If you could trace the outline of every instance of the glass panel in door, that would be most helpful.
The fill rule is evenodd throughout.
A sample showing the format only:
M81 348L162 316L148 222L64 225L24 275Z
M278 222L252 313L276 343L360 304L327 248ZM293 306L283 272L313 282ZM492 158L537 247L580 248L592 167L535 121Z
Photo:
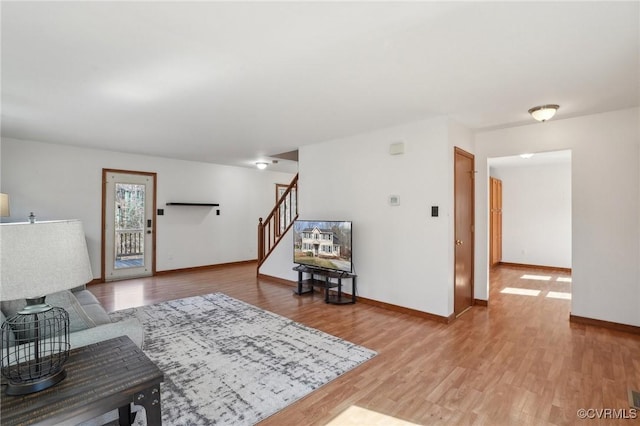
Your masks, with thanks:
M131 268L144 266L145 261L144 256L144 252L145 246L144 242L145 200L145 185L122 183L115 183L115 220L114 269Z

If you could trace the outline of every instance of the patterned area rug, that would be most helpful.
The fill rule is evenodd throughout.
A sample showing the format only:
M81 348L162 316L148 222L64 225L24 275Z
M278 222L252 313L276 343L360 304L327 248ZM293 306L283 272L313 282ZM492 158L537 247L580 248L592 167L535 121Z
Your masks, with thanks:
M275 413L344 373L375 356L375 352L222 294L216 293L115 312L111 314L112 320L119 320L134 316L138 317L145 326L144 351L165 374L165 381L161 387L163 423L169 425L252 425ZM136 423L145 424L143 411L137 415Z

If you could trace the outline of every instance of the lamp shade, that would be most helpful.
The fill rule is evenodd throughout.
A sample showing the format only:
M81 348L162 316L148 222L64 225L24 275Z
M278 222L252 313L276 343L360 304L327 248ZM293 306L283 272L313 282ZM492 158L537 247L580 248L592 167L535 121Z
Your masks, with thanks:
M2 193L0 193L0 217L9 217L10 215L9 199L8 194Z
M46 221L34 223L8 223L0 224L0 300L11 300L37 297L72 288L85 284L93 279L82 223L78 220L67 220L65 221Z

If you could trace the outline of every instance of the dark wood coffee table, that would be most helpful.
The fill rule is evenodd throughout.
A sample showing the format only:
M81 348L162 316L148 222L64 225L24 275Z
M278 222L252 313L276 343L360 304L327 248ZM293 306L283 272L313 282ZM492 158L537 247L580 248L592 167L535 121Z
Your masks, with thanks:
M57 385L36 393L20 396L6 396L4 386L0 398L0 405L2 425L26 425L39 424L74 425L101 415L115 409L119 409L120 425L131 425L130 402L145 407L148 425L161 425L161 407L160 384L164 379L164 374L126 335L87 346L73 349L65 366L67 377Z

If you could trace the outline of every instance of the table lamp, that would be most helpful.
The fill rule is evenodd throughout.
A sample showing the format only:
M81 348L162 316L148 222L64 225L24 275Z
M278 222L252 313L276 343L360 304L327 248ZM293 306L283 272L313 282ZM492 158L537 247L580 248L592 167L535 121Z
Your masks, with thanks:
M0 217L9 217L10 215L9 197L8 194L2 193L0 193Z
M45 295L73 288L85 284L93 279L82 223L76 220L29 223L0 223L0 300L4 301L20 299L26 299L26 306L15 315L7 319L2 325L1 356L1 374L8 379L7 394L18 395L37 392L52 386L67 377L64 367L69 351L69 315L64 309L50 306L45 300Z

